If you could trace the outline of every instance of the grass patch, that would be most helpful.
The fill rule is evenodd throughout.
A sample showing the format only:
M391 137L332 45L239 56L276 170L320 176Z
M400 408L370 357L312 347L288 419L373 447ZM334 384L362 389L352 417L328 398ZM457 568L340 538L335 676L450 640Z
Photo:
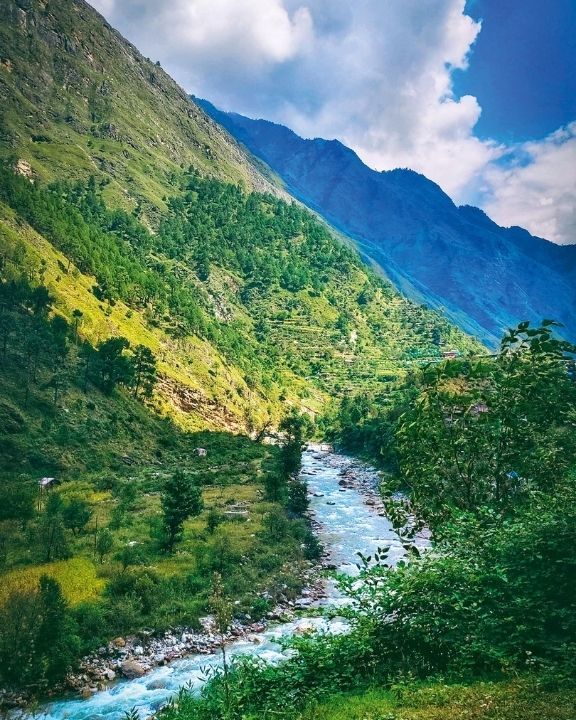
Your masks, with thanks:
M41 576L46 575L51 577L58 581L66 598L71 605L75 605L98 598L103 590L105 582L98 574L97 567L91 560L81 557L68 559L40 565L34 565L12 570L3 575L0 587L0 605L5 602L11 593L30 591L36 587Z
M437 684L422 686L406 686L393 691L375 690L361 694L339 695L301 715L301 720L546 720L573 720L576 716L576 689L543 690L532 679L507 683L479 683L469 686L453 686Z

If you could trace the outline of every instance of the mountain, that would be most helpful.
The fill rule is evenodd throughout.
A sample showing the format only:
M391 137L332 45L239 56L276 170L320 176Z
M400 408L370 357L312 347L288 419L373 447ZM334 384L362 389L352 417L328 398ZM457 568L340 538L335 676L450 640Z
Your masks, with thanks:
M405 373L416 357L441 355L442 346L464 350L479 348L438 314L429 312L403 299L362 264L359 258L275 184L274 175L196 105L158 65L145 58L83 0L68 0L47 4L38 0L7 0L0 5L0 231L2 281L6 284L23 279L48 288L53 313L77 328L82 340L95 346L111 337L124 337L133 347L144 345L158 357L159 378L154 395L154 407L189 429L215 428L239 431L260 427L279 418L286 403L315 413L332 397L391 381ZM27 365L21 353L13 346L14 368ZM29 386L18 376L5 392ZM30 308L17 302L14 311L26 313ZM49 368L44 368L46 382L52 382Z
M438 313L409 301L362 262L358 253L276 183L275 175L194 104L162 69L139 54L83 0L1 0L0 5L0 521L0 626L14 630L0 641L0 684L45 686L65 675L73 659L127 633L196 624L211 608L209 578L220 572L237 611L257 620L281 599L294 598L306 581L306 563L320 551L301 510L306 493L293 494L279 446L254 441L275 430L286 415L318 415L340 398L359 393L364 400L402 380L418 362L441 359L446 350L477 354L486 350ZM45 623L29 613L47 586L56 598L62 588L60 628L79 628L68 645L44 641ZM171 487L196 508L179 521L177 555L171 555L176 535L166 545L166 494ZM30 619L28 635L21 633L23 615ZM294 430L292 454L301 444ZM289 427L308 424L297 416Z
M249 623L271 616L279 603L292 603L318 573L315 564L322 552L306 513L306 485L295 478L308 415L321 416L320 430L326 430L343 398L347 417L363 433L374 426L373 440L393 454L393 424L402 411L393 398L414 399L416 387L403 384L417 366L448 357L485 355L487 349L433 309L407 299L366 263L348 241L288 194L274 173L196 105L157 64L143 57L82 0L0 0L0 580L0 705L22 702L20 688L47 696L71 681L85 698L121 672L141 675L139 639L155 642L167 632L167 647L182 652L174 628L196 627L218 605ZM436 202L452 213L450 202L420 176L398 175L414 189L396 188L397 203L412 195L432 213ZM363 171L353 153L334 143L327 146L337 168L342 160ZM109 647L111 658L138 659L103 675L101 647ZM280 444L259 442L280 427L287 429ZM76 676L68 674L86 653L95 653ZM155 664L175 656L154 648ZM520 232L516 244L532 252L530 241ZM390 423L383 425L377 408L385 406ZM467 210L478 227L490 221Z
M275 191L274 187L255 165L255 161L197 106L159 65L144 57L83 0L64 0L48 3L37 0L4 0L0 5L0 159L18 158L32 165L34 177L46 180L57 178L85 178L92 174L107 181L104 198L123 208L152 214L165 208L163 197L174 190L175 178L182 168L191 166L226 181L239 182L248 189Z
M501 228L476 207L457 207L439 186L414 171L401 169L379 173L367 167L353 151L337 141L303 139L287 128L264 120L253 120L235 113L223 113L206 100L196 100L207 112L249 150L269 165L281 178L290 192L345 234L353 238L362 254L380 268L400 290L415 300L444 310L449 317L467 331L493 346L505 329L523 320L539 321L549 317L563 323L569 336L576 337L576 246L558 246L517 227Z

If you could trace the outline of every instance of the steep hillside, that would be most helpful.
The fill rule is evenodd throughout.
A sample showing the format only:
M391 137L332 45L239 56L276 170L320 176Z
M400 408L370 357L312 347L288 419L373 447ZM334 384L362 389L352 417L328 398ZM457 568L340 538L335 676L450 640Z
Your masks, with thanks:
M111 336L122 336L134 344L143 344L156 354L160 368L154 404L189 428L256 429L279 417L286 402L316 412L329 396L348 392L352 388L395 380L417 357L438 357L444 349L476 347L438 315L406 302L368 270L307 213L276 199L281 194L256 167L256 162L158 67L140 54L82 0L47 3L36 0L7 0L0 8L0 159L4 161L0 185L2 243L15 236L42 271L42 281L56 300L54 310L70 320L81 312L80 335L95 344Z
M255 428L278 418L286 401L316 412L327 397L348 392L353 387L393 381L420 357L440 357L443 348L474 349L474 345L440 316L400 298L306 212L269 195L243 193L238 187L190 173L181 194L168 201L170 208L154 235L124 211L107 209L96 184L57 184L46 187L4 170L0 172L0 230L3 255L8 258L27 254L56 302L56 309L72 322L75 311L81 313L80 334L94 344L113 335L147 346L158 356L160 376L157 406L174 414L185 427Z
M56 3L37 0L4 0L0 5L0 158L19 159L31 165L31 176L45 179L66 178L85 179L92 174L107 182L105 197L116 205L153 217L158 210L165 210L164 197L174 192L176 178L184 167L192 166L211 175L261 190L272 188L245 152L195 105L159 65L144 57L124 39L84 0L62 0Z
M526 319L536 322L547 316L561 321L572 338L576 333L576 296L575 292L576 246L562 247L532 236L520 228L502 229L477 208L456 206L440 188L423 176L407 169L378 173L365 166L354 152L337 141L304 140L285 127L261 120L254 120L232 113L223 113L206 101L198 102L251 151L267 163L281 176L289 191L346 234L354 238L361 252L376 263L397 287L414 299L445 309L449 317L466 330L494 345L504 329Z

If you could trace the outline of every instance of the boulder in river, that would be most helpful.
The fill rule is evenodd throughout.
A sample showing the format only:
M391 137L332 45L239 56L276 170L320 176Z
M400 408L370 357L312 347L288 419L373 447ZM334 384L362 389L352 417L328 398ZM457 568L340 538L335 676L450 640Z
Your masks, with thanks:
M166 688L166 678L157 678L152 680L146 684L146 688L149 690L163 689Z
M146 670L141 664L133 660L125 660L121 665L121 670L124 676L129 679L133 679L141 677L145 674Z

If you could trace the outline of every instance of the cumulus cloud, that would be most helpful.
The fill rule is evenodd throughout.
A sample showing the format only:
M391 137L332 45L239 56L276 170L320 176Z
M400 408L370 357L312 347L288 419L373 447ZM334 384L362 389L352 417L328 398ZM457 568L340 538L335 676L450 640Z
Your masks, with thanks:
M146 54L155 59L159 59L184 87L191 91L200 89L208 91L219 88L224 92L236 87L239 80L243 82L273 68L275 64L287 62L311 41L312 24L310 14L306 7L298 7L290 14L280 0L172 0L168 2L157 2L153 0L93 0L92 4L123 32Z
M502 164L493 164L487 167L483 175L485 197L483 205L494 220L503 225L521 225L533 233L562 244L576 242L576 121L538 142L528 142L513 148Z
M455 69L464 70L481 25L465 14L465 0L357 0L353 3L328 0L93 0L93 4L146 54L160 62L190 92L209 99L221 108L284 123L305 137L337 138L353 148L367 164L379 170L407 166L423 173L442 186L456 202L473 202L484 196L493 212L527 226L529 221L519 216L522 203L515 199L513 189L530 177L525 168L503 168L498 162L510 149L475 136L473 131L482 110L473 96L455 97L451 79ZM531 230L566 242L567 221L558 181L545 169L555 142L551 140L527 149L538 176L543 197L552 199L547 213L530 213ZM557 208L558 219L550 219Z

